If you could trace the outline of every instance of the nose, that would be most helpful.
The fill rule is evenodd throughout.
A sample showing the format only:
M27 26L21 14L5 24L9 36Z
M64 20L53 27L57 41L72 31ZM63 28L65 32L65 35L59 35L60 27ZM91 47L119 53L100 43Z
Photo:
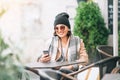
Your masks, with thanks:
M58 32L61 32L62 31L59 27L58 30Z

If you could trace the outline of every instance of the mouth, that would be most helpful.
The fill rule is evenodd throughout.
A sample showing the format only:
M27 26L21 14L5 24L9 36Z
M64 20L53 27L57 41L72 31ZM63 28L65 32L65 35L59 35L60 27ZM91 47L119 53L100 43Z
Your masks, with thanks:
M59 33L59 35L63 35L65 33Z

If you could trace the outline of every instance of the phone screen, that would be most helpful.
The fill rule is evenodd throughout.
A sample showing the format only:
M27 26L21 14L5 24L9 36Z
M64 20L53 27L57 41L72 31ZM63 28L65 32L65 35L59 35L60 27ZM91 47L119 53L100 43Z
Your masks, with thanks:
M49 51L48 50L44 50L43 53L45 54L49 54Z

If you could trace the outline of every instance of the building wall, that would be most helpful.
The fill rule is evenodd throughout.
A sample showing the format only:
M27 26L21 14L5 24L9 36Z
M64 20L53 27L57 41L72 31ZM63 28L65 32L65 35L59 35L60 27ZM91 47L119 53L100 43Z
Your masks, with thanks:
M6 7L7 9L6 13L0 18L0 27L2 31L2 33L4 37L5 42L9 44L12 51L16 52L14 53L19 53L21 58L22 62L25 63L36 61L39 55L41 54L44 47L45 42L53 35L53 27L54 19L57 14L61 12L66 12L70 14L70 20L72 29L73 27L73 20L75 13L75 9L77 5L77 2L74 0L26 0L22 0L18 2L13 0L15 2L10 2L9 4L11 5L8 7ZM3 1L5 4L4 0L1 1L1 2Z

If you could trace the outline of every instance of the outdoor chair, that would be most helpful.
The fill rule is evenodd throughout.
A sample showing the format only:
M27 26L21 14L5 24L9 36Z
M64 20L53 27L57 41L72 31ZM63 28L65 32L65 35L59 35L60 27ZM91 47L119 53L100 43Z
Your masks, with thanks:
M113 47L112 46L108 46L108 45L98 45L96 48L99 54L99 57L100 59L104 59L104 58L113 57ZM113 74L113 73L120 73L120 66L117 67L115 67L117 65L114 63L114 61L111 62L111 64L108 64L109 67L109 69L108 68L106 72L108 72L109 73L111 71L111 69L113 69L111 73ZM102 70L101 72L103 72ZM120 61L119 61L120 62ZM120 63L119 63L120 64ZM114 69L113 68L114 68Z
M108 57L112 57L113 55L113 47L112 46L104 45L98 45L96 48L99 54L100 59L103 59Z
M64 78L67 78L73 80L80 80L82 79L77 79L77 78L72 76L77 75L80 73L93 67L99 67L100 71L100 80L101 80L104 75L108 73L112 73L110 72L116 67L116 63L120 60L120 57L118 56L112 56L114 57L109 57L98 61L90 64L84 67L77 71L73 72L69 74L66 74L61 72L57 70L51 70L53 69L44 71L49 73L56 74L57 73L63 76L64 77L60 80L64 80ZM40 71L42 72L38 72L38 71L34 69L29 67L25 67L25 69L33 72L40 76L40 78L44 77L45 78L47 79L45 80L58 80L54 78L53 77L46 75L48 74L44 74L44 72ZM110 67L109 63L110 64L114 65L113 64L115 65L115 67ZM39 79L42 80L43 80L43 79Z
M70 73L72 74L70 75L75 74L88 69L92 67L96 67L94 66L99 67L100 71L100 80L105 74L110 73L111 73L114 68L115 68L117 63L120 59L120 57L118 56L113 56L115 57L110 57L100 60L89 65L88 65L82 69L73 73ZM116 65L113 67L109 67L112 65Z

